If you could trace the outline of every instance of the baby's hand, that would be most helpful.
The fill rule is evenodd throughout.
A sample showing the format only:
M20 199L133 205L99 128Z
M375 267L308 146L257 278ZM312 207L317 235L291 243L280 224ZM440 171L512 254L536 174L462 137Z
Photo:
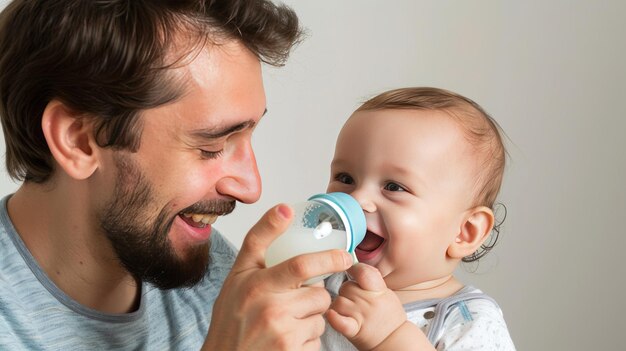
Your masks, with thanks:
M360 263L347 270L354 280L346 282L341 286L338 297L334 300L326 314L327 319L331 326L347 338L360 350L371 350L380 344L406 321L406 314L399 299L394 292L388 289L379 271L374 267Z

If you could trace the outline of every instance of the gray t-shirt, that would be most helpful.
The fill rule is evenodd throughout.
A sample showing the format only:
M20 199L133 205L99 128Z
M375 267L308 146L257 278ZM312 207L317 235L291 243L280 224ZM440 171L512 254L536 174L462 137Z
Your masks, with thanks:
M162 291L148 284L142 284L140 307L137 311L125 314L107 314L82 306L68 296L52 282L34 259L15 230L6 210L7 196L0 202L0 350L198 350L205 340L215 300L236 256L236 249L214 229L211 236L210 263L207 276L197 285L191 288ZM33 214L34 221L38 215Z

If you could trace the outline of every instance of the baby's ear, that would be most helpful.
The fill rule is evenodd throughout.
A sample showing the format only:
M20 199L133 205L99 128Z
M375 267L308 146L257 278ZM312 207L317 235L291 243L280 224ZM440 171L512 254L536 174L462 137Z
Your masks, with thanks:
M494 224L494 216L493 212L490 208L483 206L479 206L469 210L466 214L461 225L459 233L455 238L448 248L447 253L449 257L461 259L474 253L489 236Z
M93 135L92 125L84 118L77 115L63 103L58 100L52 100L46 107L42 116L42 129L46 140L50 150L59 167L65 171L69 176L75 179L85 179L92 175L98 167L97 148Z

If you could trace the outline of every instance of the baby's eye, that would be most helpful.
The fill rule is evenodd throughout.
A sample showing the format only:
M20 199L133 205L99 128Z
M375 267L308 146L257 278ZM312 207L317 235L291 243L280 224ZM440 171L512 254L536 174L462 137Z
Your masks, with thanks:
M395 192L401 191L405 191L407 189L405 189L400 185L396 183L392 182L390 182L386 184L385 183L384 190Z
M345 173L340 173L335 176L335 180L339 181L340 183L347 184L353 184L354 182L353 178L349 175Z

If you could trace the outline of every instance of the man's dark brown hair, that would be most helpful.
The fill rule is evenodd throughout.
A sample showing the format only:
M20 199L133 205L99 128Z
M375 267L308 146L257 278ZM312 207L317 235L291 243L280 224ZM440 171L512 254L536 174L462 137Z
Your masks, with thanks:
M182 85L169 74L169 69L184 57L171 57L173 46L186 48L187 54L208 44L216 45L225 40L239 40L263 62L277 66L283 65L292 47L302 37L296 14L288 7L263 0L14 0L0 13L0 114L5 137L7 171L13 179L42 183L53 173L53 161L41 128L41 116L48 103L55 98L61 101L76 115L94 119L96 141L102 146L137 151L141 134L141 111L172 102L183 94Z

